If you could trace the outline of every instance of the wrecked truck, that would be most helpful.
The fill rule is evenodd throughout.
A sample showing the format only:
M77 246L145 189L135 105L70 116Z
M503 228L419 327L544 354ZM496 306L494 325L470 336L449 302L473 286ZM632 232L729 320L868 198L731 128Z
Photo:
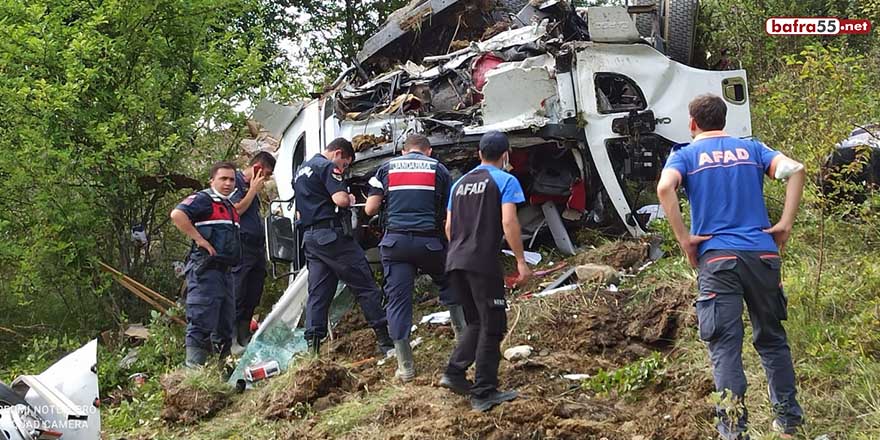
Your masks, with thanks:
M264 102L256 110L253 118L280 138L275 178L281 202L275 202L267 222L269 258L276 263L292 263L296 270L303 262L295 226L292 182L296 168L339 135L353 141L357 155L348 172L351 190L361 204L366 200L368 181L380 164L399 153L405 136L413 131L429 136L435 156L457 177L476 166L479 136L491 130L506 132L511 141L510 172L520 180L528 199L518 210L527 246L541 233L547 231L562 254L575 253L568 231L586 227L613 228L636 237L645 234L647 217L636 213L642 205L649 204L666 157L675 144L690 142L687 103L701 93L721 95L728 105L727 133L741 137L752 135L745 70L708 71L691 67L664 54L664 41L675 44L676 53L691 56L692 48L682 48L682 41L693 44L693 16L683 30L691 40L668 33L685 12L691 13L696 2L665 1L664 19L656 6L576 8L558 0L526 2L518 12L501 12L491 9L511 2L416 0L394 14L378 33L369 39L351 66L319 96L311 101L285 106ZM356 209L357 237L366 250L376 247L381 236L380 225Z

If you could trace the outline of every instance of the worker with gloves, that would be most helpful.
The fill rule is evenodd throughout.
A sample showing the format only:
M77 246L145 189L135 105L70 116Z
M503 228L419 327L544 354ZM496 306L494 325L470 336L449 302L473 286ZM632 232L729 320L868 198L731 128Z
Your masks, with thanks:
M384 204L383 222L385 233L379 247L384 272L385 292L387 296L386 312L391 336L394 342L398 366L395 376L403 382L411 381L415 375L413 356L409 341L413 318L412 319L414 281L418 271L428 274L439 288L440 301L449 309L454 332L457 340L465 325L464 313L454 298L445 270L447 245L443 228L451 181L450 174L444 165L431 157L432 147L424 135L412 134L405 139L402 156L392 159L381 166L370 180L370 190L365 209L367 215L372 216L378 213Z

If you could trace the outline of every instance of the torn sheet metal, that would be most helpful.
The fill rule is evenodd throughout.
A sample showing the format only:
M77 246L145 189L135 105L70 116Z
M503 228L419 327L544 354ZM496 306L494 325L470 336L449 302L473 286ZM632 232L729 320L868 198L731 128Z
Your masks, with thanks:
M523 63L506 63L486 73L486 83L483 89L484 100L483 105L483 126L490 126L501 131L507 131L532 127L542 127L551 121L551 113L554 107L554 103L558 103L557 85L550 69L543 67L524 67Z
M596 42L607 43L639 43L641 39L634 21L630 16L625 9L615 6L610 7L593 7L589 8L588 19L588 26L591 40Z
M259 122L263 129L269 133L276 139L281 139L285 130L289 127L292 121L297 117L304 106L303 102L297 102L290 105L285 105L277 104L267 100L262 100L254 110L251 119Z
M416 1L396 11L389 18L384 27L366 41L363 47L356 56L358 61L362 63L404 35L417 28L427 19L440 13L459 2L461 0L425 0L420 2Z

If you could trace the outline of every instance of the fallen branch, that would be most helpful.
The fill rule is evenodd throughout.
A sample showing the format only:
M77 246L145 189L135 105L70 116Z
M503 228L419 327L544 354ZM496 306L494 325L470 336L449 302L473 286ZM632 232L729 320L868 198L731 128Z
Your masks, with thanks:
M154 300L163 302L168 308L176 306L175 302L169 299L132 278L126 275L103 262L99 262L103 270L112 274L119 279L125 279L134 286L136 286L139 290L153 298Z
M168 309L158 302L161 301L173 308L176 304L172 301L168 299L149 288L102 262L99 262L103 270L113 275L117 282L136 296L170 318L174 322L185 326L186 322L179 317L169 314Z

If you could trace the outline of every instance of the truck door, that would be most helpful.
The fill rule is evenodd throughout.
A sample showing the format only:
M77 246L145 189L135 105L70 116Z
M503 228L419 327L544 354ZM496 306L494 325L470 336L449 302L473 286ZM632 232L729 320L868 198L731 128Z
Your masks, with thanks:
M671 60L648 45L586 43L577 49L574 70L577 100L589 149L600 179L614 208L631 235L639 236L645 233L632 214L635 209L627 199L624 189L627 179L639 179L645 181L656 181L671 144L690 143L688 104L695 96L707 93L723 96L728 108L726 131L733 136L743 137L752 135L745 70L709 71L692 68Z

